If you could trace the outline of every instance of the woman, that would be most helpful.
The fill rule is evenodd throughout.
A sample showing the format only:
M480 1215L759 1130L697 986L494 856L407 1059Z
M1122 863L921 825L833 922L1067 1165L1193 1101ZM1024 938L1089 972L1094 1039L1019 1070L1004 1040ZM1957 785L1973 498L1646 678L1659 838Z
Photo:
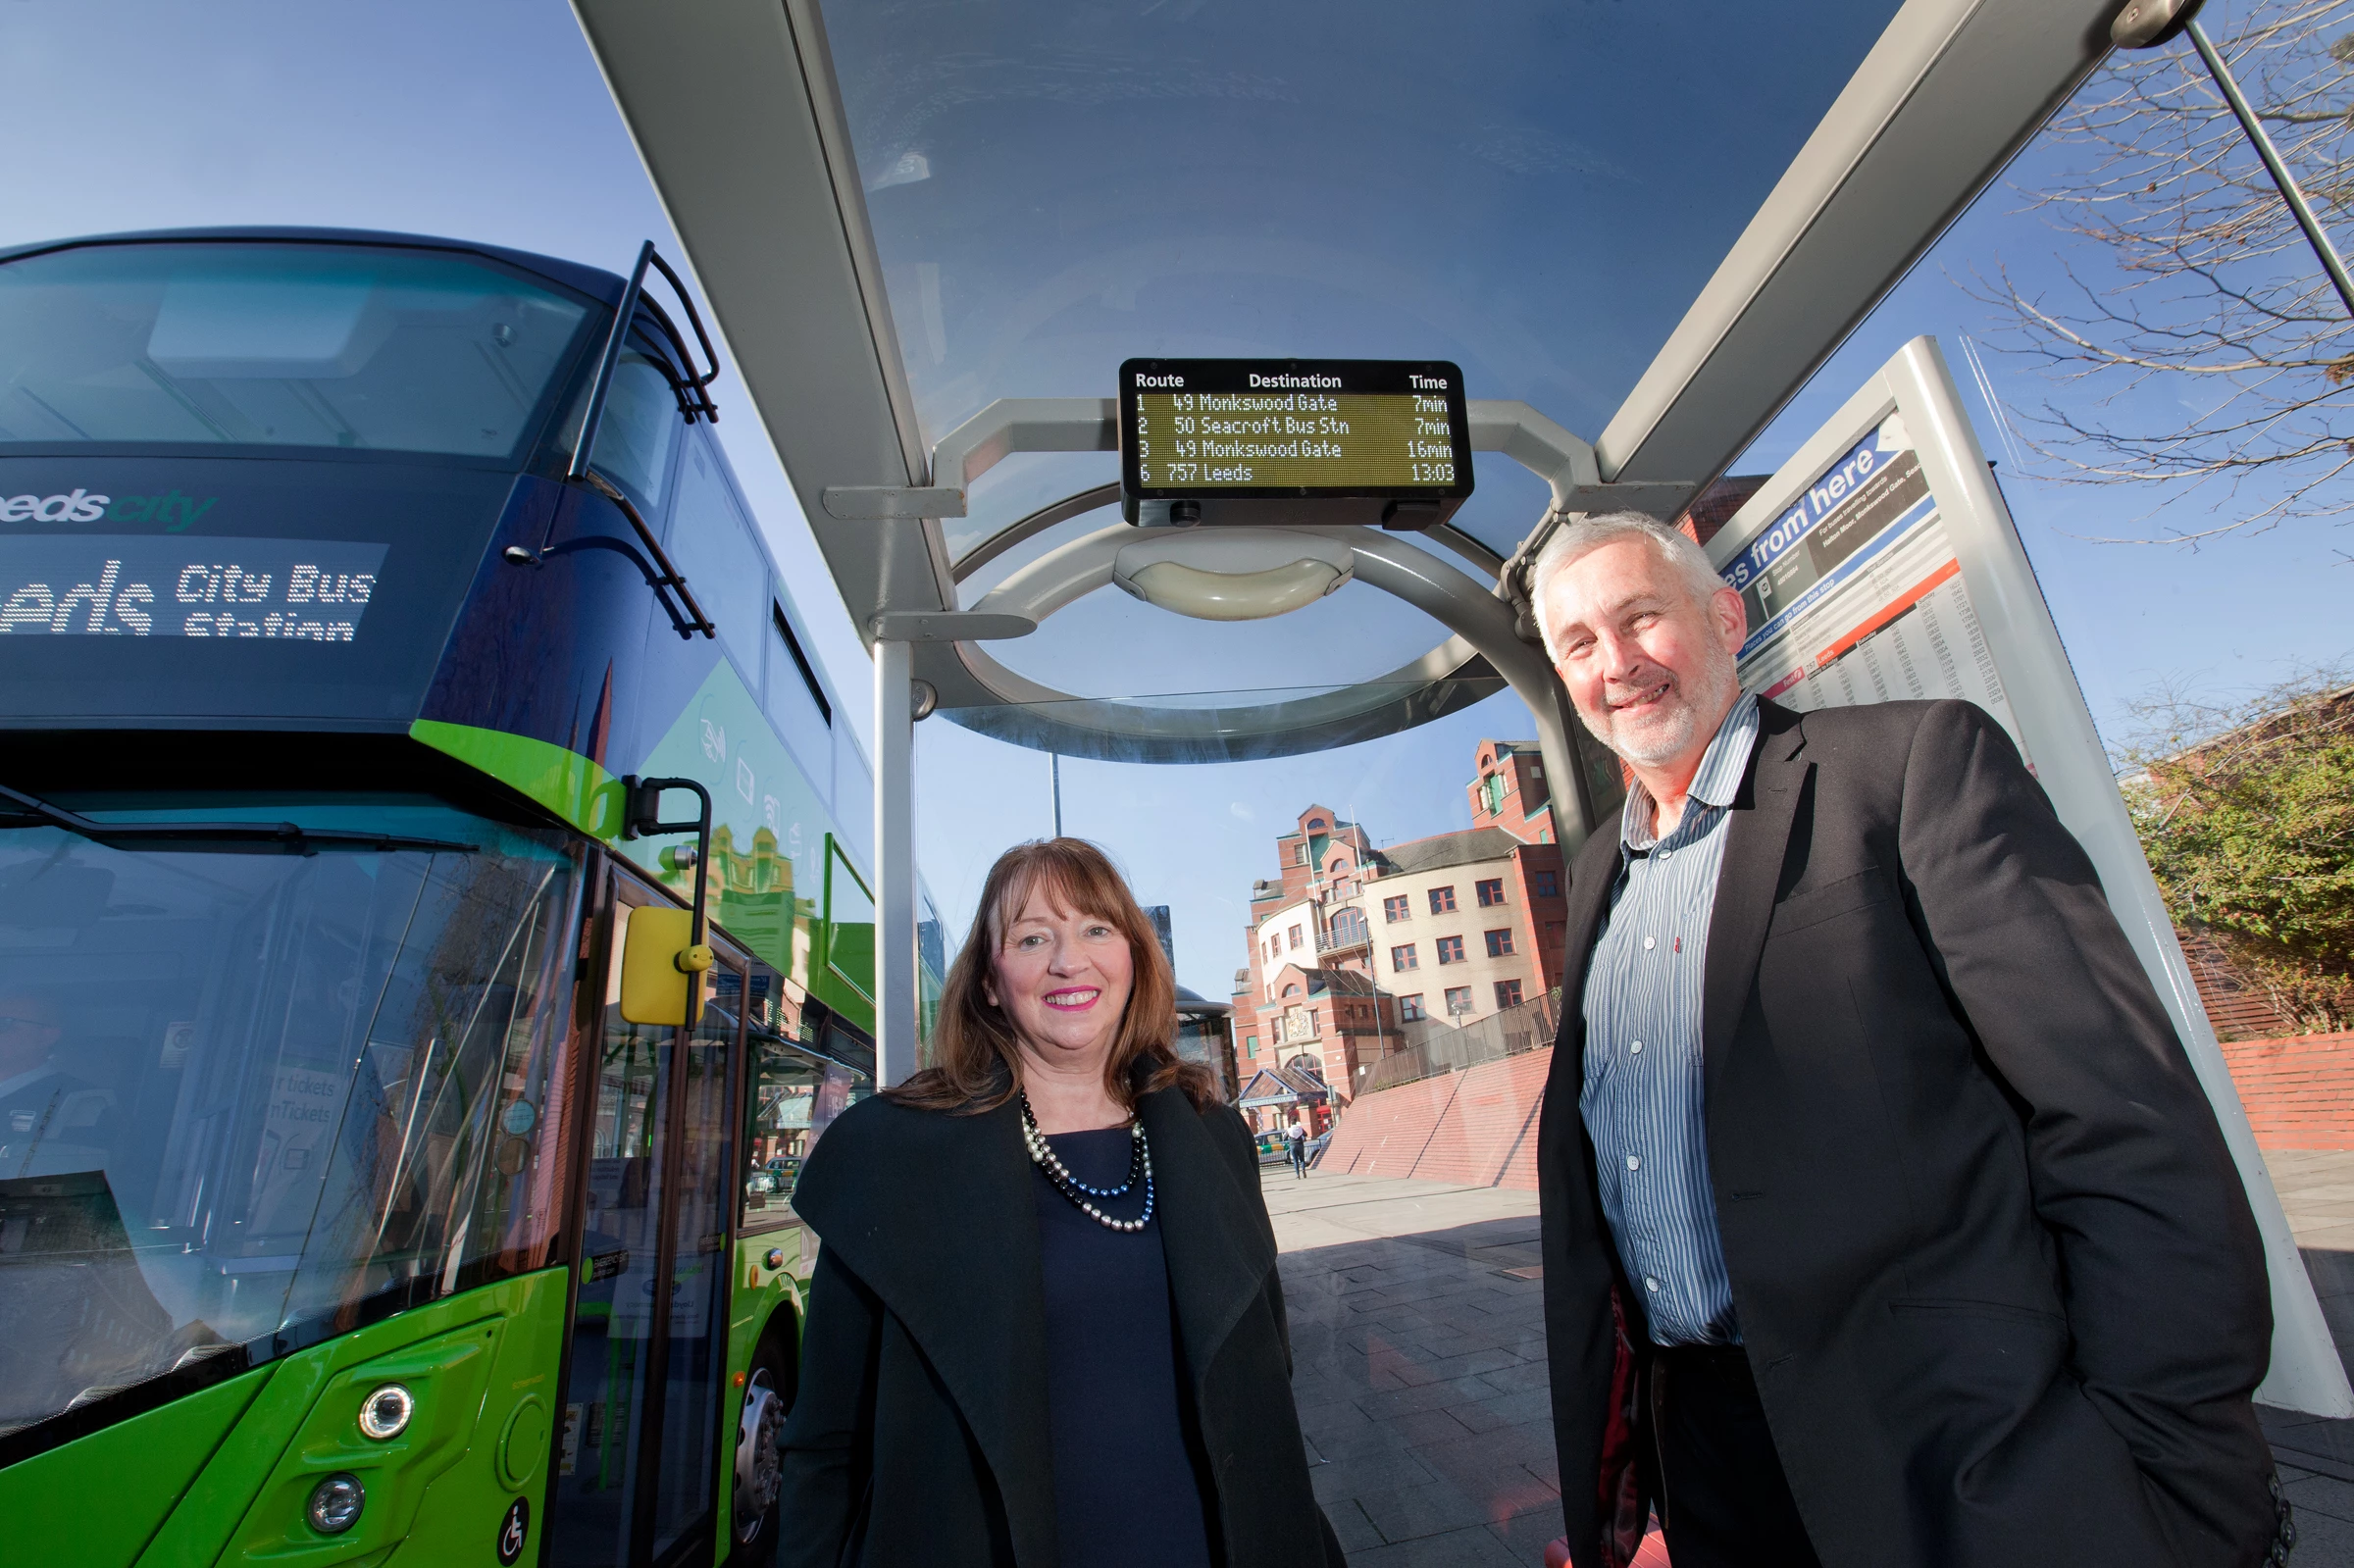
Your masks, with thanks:
M1100 849L1059 837L1010 849L990 872L974 933L948 974L928 1070L843 1114L809 1156L793 1203L820 1238L797 1398L785 1431L782 1560L804 1565L1017 1565L1021 1568L1339 1568L1343 1556L1313 1496L1292 1394L1284 1311L1253 1138L1205 1071L1175 1056L1174 981L1151 928Z

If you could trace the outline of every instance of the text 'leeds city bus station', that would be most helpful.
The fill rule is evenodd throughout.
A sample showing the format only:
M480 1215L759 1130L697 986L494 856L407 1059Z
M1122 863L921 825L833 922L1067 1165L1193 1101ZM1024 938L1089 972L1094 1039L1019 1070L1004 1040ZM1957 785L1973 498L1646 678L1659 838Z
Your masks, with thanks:
M2308 317L2354 307L2328 229L2343 206L2264 129L2354 120L2249 108L2226 60L2293 44L2354 83L2354 56L2261 0L2220 52L2186 0L1842 0L1760 12L1523 5L1452 21L1385 0L1347 22L1302 7L575 0L546 46L594 56L589 108L625 126L669 231L594 263L446 233L249 225L17 236L0 268L0 1565L2354 1565L2354 954L2234 925L2162 835L2290 736L2354 731L2344 681L2121 763L2077 601L1989 459L2019 446L1975 346L1911 292L1920 262L2135 62L2172 61L2261 207ZM2296 797L2310 856L2344 836L2342 787ZM2275 876L2343 902L2345 857Z

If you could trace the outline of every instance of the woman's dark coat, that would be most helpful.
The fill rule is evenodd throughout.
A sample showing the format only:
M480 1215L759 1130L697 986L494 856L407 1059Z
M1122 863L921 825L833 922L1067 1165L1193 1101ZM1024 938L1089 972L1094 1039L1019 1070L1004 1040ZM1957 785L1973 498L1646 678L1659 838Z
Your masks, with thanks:
M851 1108L827 1131L801 1174L793 1205L821 1238L796 1397L786 1431L780 1562L815 1568L843 1565L1054 1568L1057 1556L1040 1238L1017 1102L973 1117L919 1111L876 1097ZM1178 1344L1211 1478L1226 1568L1339 1568L1343 1558L1312 1493L1290 1384L1288 1332L1254 1143L1237 1113L1220 1104L1197 1112L1180 1090L1143 1095L1137 1111L1150 1138Z

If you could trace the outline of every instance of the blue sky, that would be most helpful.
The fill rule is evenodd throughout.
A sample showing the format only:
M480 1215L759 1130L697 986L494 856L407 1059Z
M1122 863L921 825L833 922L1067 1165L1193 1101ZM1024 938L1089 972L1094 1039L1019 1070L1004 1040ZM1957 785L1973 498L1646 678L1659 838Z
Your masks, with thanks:
M117 229L233 223L316 224L436 232L509 244L620 269L649 233L679 251L568 9L554 0L432 0L397 8L221 0L205 5L0 0L0 164L10 170L0 244ZM2187 549L2092 543L2103 535L2144 533L2164 495L2038 484L2004 462L2006 489L2096 719L2114 733L2126 703L2166 679L2227 696L2354 650L2346 530L2299 524ZM1143 899L1174 906L1181 980L1220 997L1244 952L1240 931L1250 880L1274 871L1269 837L1312 799L1361 820L1382 843L1468 825L1462 789L1480 736L1528 736L1526 714L1508 696L1402 737L1284 763L1152 770L1074 761L1064 765L1065 830L1101 839L1125 861ZM1772 469L1904 340L1926 331L1945 342L1990 453L2002 443L1955 350L1963 333L1989 338L1987 312L1952 280L1999 262L2047 278L2063 241L2000 186L1970 212L1736 467L1748 473ZM959 922L998 849L1050 828L1048 760L933 721L920 728L918 795L927 877ZM825 575L765 435L740 401L719 428L838 683L850 693L864 688L865 657ZM1093 609L1022 657L1054 661L1085 647L1078 633L1180 637L1185 625L1120 602ZM1351 633L1350 588L1315 619L1264 633L1269 648L1328 645ZM2020 361L1987 356L1998 396L2024 407L2048 390ZM2031 148L2010 177L2032 186L2061 155Z

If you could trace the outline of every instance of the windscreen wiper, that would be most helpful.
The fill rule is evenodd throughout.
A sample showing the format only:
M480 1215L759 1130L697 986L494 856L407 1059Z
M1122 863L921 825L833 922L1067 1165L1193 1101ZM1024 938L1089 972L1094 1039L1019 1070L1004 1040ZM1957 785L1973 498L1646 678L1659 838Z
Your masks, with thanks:
M0 784L0 817L41 822L108 845L128 840L195 842L247 849L252 852L311 855L322 851L385 852L403 850L463 853L480 851L477 844L435 838L338 829L307 829L294 823L161 822L108 822L90 818Z

